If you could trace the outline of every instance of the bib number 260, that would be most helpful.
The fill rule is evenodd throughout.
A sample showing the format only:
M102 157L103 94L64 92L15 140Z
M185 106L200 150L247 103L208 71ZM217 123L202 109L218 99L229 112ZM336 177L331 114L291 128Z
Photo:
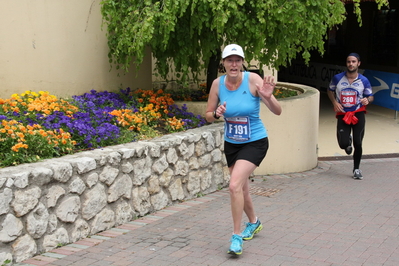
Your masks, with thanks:
M341 102L342 106L346 107L350 107L356 104L357 99L357 95L355 91L349 90L345 90L341 92Z

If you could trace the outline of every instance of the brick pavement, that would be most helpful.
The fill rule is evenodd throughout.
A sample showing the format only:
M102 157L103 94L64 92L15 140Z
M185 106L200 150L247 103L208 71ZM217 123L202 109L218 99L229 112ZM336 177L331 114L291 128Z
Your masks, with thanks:
M175 205L142 218L103 232L91 237L37 256L15 265L21 266L38 265L74 265L78 266L91 265L95 266L108 265L264 265L374 265L399 265L399 158L363 159L361 166L365 180L353 180L351 176L352 160L334 161L320 161L317 168L303 173L269 176L256 176L251 184L251 191L257 213L265 228L251 240L244 242L244 250L241 256L235 257L227 254L232 227L228 193L227 189Z

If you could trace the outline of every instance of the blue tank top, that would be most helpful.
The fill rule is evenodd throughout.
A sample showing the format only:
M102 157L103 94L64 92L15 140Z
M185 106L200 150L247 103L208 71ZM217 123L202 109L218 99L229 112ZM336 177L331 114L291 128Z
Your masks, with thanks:
M241 84L235 91L228 90L225 84L225 75L220 77L219 88L219 96L220 104L226 103L226 111L224 114L225 124L224 137L225 141L232 143L239 144L251 142L264 138L268 136L267 131L259 116L260 108L260 97L253 96L249 88L249 72L243 72L243 79Z

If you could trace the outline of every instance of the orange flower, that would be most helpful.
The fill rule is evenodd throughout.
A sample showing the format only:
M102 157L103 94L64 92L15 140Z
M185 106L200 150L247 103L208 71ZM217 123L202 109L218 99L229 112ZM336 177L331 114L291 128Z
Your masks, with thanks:
M39 134L43 136L43 137L47 137L48 135L49 134L45 131L41 129L40 131L39 129Z
M20 131L25 133L27 130L27 128L23 125L19 125L18 127Z
M24 148L24 149L28 149L28 145L26 144L20 143L19 143L15 144L15 145L11 147L11 150L15 152L19 152L19 149Z
M23 139L24 138L24 134L20 132L17 132L16 134L19 138Z

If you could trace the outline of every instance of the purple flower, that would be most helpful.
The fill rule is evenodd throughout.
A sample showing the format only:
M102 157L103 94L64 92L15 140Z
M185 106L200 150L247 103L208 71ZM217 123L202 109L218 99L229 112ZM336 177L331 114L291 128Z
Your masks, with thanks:
M191 112L187 112L187 105L185 104L180 108L178 105L174 104L175 105L170 105L168 108L169 113L168 114L169 117L174 117L182 119L184 123L184 127L185 129L189 129L193 128L200 127L206 124L206 120L200 116L196 116Z

